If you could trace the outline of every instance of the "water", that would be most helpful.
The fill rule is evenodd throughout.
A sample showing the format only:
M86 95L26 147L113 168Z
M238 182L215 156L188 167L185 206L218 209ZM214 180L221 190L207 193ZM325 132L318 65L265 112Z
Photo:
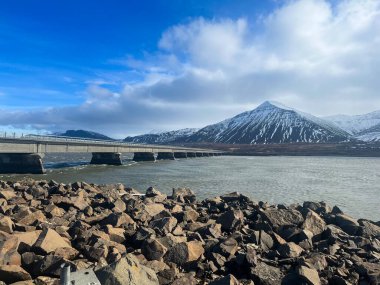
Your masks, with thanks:
M64 156L50 155L44 158L47 174L43 175L27 175L35 179L53 179L59 182L67 183L75 181L85 181L98 184L111 183L121 183L144 192L150 186L157 187L161 192L170 193L173 187L188 187L195 191L200 199L211 197L234 191L238 191L256 200L288 204L306 201L325 201L332 205L337 205L347 213L357 218L365 218L380 221L380 158L324 157L234 157L230 156L205 158L182 159L174 161L165 161L133 163L128 156L124 157L124 166L99 166L87 165L91 158L89 154L71 155L65 154ZM2 180L16 180L25 176L13 175L11 176L0 176Z

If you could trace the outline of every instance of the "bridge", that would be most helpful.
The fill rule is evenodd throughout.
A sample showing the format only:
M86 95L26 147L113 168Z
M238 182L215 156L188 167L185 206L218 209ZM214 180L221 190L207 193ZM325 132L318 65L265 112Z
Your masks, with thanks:
M92 153L92 158L90 164L122 165L121 153L134 153L133 161L152 161L164 159L173 160L177 158L184 158L222 155L223 152L215 150L183 147L179 146L153 145L128 143L120 141L112 141L55 136L50 136L30 135L18 137L14 135L0 137L0 173L37 174L41 174L45 172L42 161L45 153Z

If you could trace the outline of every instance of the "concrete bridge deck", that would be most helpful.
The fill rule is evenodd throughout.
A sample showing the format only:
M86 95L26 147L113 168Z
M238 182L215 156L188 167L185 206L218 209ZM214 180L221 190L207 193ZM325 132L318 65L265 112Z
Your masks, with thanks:
M68 137L50 136L29 135L19 137L13 136L9 137L0 137L0 173L43 173L42 158L45 153L92 153L92 157L91 164L100 164L121 165L121 153L134 153L134 161L154 161L156 152L158 159L169 159L193 157L221 155L223 152L215 150L194 148L190 148L178 146L155 145L127 143L120 141L110 141Z

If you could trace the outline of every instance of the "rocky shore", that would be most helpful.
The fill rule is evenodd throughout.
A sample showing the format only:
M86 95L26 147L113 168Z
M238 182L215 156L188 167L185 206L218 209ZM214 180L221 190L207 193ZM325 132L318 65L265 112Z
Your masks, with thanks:
M143 195L122 185L96 185L80 182L65 185L52 181L28 181L16 182L0 182L0 284L58 284L62 265L70 266L72 271L90 273L103 285L152 284L215 284L242 284L271 285L322 284L339 285L358 284L365 285L380 284L380 223L362 219L356 220L343 213L338 207L330 207L322 202L305 202L301 205L270 205L264 202L255 202L237 192L198 202L190 189L174 189L170 197L150 187Z

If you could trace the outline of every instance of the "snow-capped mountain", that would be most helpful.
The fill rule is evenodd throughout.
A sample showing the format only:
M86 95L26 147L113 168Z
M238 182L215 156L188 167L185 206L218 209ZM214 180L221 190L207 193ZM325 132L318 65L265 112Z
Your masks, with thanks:
M325 117L325 119L332 122L339 127L352 135L356 135L379 124L380 124L380 111L375 111L370 113L362 115L356 115L352 116L346 115L337 115Z
M186 140L186 139L200 129L192 128L185 128L187 129L182 129L174 131L165 132L157 133L152 133L132 137L128 137L124 139L124 141L129 142L135 143L156 144L165 144L169 143L182 142Z
M197 131L186 140L188 142L207 142L237 144L254 144L277 143L310 142L308 143L329 142L339 142L348 140L349 134L328 121L313 116L282 105L276 102L266 101L254 110L245 112L216 124L210 125Z

